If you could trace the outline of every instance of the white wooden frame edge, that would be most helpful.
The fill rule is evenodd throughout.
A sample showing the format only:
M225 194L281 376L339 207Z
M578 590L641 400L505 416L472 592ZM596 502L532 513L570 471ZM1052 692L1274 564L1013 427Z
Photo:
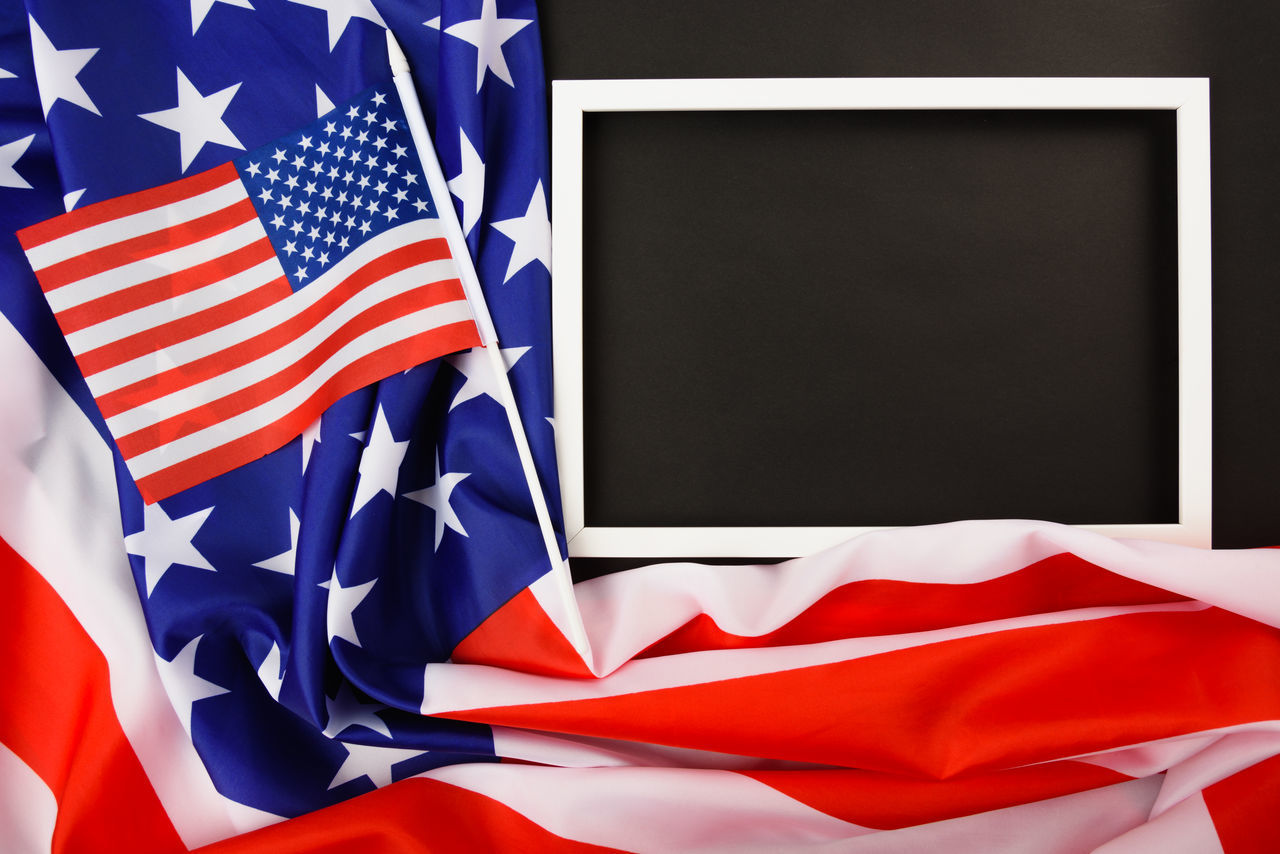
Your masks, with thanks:
M1211 546L1211 270L1209 81L1203 78L797 78L793 79L559 80L552 82L552 307L557 452L570 557L790 557L808 554L881 527L591 527L585 526L582 373L582 125L585 112L701 110L953 109L1175 109L1177 126L1179 515L1177 523L1083 525L1079 527L1116 537L1150 539L1201 547Z

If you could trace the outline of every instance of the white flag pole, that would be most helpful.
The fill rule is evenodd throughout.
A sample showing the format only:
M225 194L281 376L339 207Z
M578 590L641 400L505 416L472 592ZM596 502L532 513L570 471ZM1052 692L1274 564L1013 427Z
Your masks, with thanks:
M508 377L508 371L463 232L451 202L451 197L415 92L408 62L392 32L388 28L386 35L393 80L404 107L408 125L451 252L457 264L462 285L475 318L483 347L498 378L499 402L506 412L551 566L551 573L562 600L562 611L570 641L591 668L591 657L585 630L573 591L568 562L562 558L521 418Z

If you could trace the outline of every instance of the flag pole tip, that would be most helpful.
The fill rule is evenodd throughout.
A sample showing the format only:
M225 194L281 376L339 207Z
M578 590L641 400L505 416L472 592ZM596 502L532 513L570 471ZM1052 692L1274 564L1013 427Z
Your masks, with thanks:
M392 31L388 28L386 31L386 37L389 61L393 75L397 75L409 72L409 65L405 55Z

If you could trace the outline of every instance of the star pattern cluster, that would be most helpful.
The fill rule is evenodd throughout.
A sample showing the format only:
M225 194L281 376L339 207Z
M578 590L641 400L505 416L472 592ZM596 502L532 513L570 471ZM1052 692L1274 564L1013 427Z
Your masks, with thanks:
M324 272L364 242L393 227L410 220L438 217L398 98L391 87L375 87L298 131L235 160L247 189L295 291Z

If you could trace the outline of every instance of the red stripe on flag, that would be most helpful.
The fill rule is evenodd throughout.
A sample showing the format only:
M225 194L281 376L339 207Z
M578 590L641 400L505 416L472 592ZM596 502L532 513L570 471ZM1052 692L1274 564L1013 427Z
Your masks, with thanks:
M432 779L410 778L315 812L196 850L201 854L279 854L284 851L311 854L348 854L352 852L378 852L382 854L469 854L480 851L547 852L609 852L618 850L568 839L555 834L493 798Z
M286 278L281 277L243 295L206 309L80 354L75 359L86 377L181 342L242 319L290 296L293 292ZM155 380L148 380L138 385L151 385Z
M100 396L97 401L105 417L109 418L119 413L257 360L302 336L365 288L409 266L448 257L447 243L441 238L405 245L385 254L358 269L322 298L275 327L233 346ZM462 294L460 286L450 293ZM454 279L430 285L444 285Z
M442 714L456 719L774 758L807 761L939 779L1084 754L1236 724L1280 718L1280 631L1217 608L1196 611L1152 612L993 632L833 663L727 680L590 699L472 709Z
M230 394L118 438L117 443L124 457L128 459L246 412L287 392L305 380L343 347L358 337L398 318L438 304L463 300L465 296L457 279L426 285L379 302L352 319L298 359L260 381ZM163 393L164 379L176 374L185 380L187 374L181 369L162 374L153 388ZM275 344L282 347L290 338L282 336ZM231 364L224 364L222 370L230 370Z
M1053 798L1127 781L1132 778L1110 769L1079 762L1061 761L985 774L967 775L951 780L928 780L856 769L739 771L827 815L865 827L888 830L918 825Z
M239 248L217 258L70 307L56 314L59 325L67 335L124 314L216 283L272 258L274 253L269 240L265 237Z
M1275 756L1257 763L1205 788L1202 794L1225 854L1272 854L1280 850L1280 818L1276 815L1280 804L1280 756Z
M213 237L256 218L257 214L252 201L245 198L227 207L190 221L114 243L42 268L37 274L42 290L48 293L71 283L132 263Z
M1066 552L1041 560L1013 573L971 584L927 583L876 579L855 581L832 589L784 626L756 637L726 633L708 614L701 614L638 654L639 659L703 650L806 644L846 638L903 634L1041 613L1050 613L1092 606L1153 604L1185 601L1185 597L1116 574Z
M252 433L200 455L138 479L137 484L145 501L152 503L252 461L278 448L299 434L335 401L351 392L406 368L448 353L479 346L479 339L474 321L468 320L433 329L383 348L340 370L312 396L288 415Z
M60 807L53 839L53 852L108 851L122 849L151 852L186 851L156 795L115 716L106 661L70 611L44 579L6 543L0 539L0 564L6 583L0 607L0 683L5 686L5 701L0 704L0 739L51 788Z
M27 250L85 228L123 217L166 206L198 195L239 179L238 173L233 163L228 162L209 170L159 186L86 206L50 220L32 225L17 232L20 243Z
M580 655L546 614L530 589L525 588L486 619L456 646L450 657L453 662L463 664L482 664L542 675L587 678L593 676Z

